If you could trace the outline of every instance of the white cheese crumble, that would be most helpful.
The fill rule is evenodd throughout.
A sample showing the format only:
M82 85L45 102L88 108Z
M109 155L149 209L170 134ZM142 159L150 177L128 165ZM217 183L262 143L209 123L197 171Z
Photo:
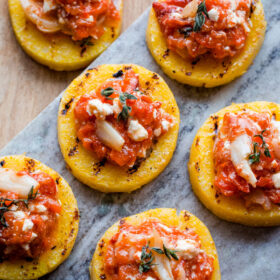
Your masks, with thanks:
M169 129L172 125L170 122L166 120L162 120L161 124L162 126L163 131L165 131L165 132L169 130Z
M30 248L29 244L23 244L22 247L24 250L28 251Z
M146 129L137 121L139 120L130 120L129 123L128 130L128 134L131 139L137 142L142 141L148 138L148 133Z
M158 137L160 136L162 131L161 128L158 128L154 130L154 134L157 138Z
M277 173L272 175L272 180L275 187L275 188L280 189L280 172Z
M113 108L110 104L104 103L98 99L93 99L88 102L88 103L86 111L87 111L90 116L95 115L96 118L100 120L105 120L106 116L110 115L114 113Z
M21 220L19 219L24 219L26 216L26 214L22 211L15 211L17 212L13 212L13 214L15 218Z
M47 221L48 220L48 216L44 215L41 216L41 217L43 221Z
M215 22L217 22L219 18L219 12L216 8L212 8L209 12L208 10L208 14L210 19L211 20Z
M30 219L25 219L23 225L22 229L23 231L27 231L32 229L34 224L33 223Z
M57 5L56 5L54 0L44 0L43 7L43 13L47 13L51 11L56 9L57 7Z

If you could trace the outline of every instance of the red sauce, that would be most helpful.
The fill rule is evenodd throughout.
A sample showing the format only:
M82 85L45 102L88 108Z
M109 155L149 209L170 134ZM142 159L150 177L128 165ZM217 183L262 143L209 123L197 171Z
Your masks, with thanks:
M119 230L111 239L106 249L105 262L105 268L106 276L113 280L129 280L133 275L133 279L142 280L146 279L149 276L155 279L159 279L152 268L147 272L141 274L139 271L140 259L139 252L141 252L142 248L147 245L150 237L153 233L155 229L162 238L170 244L176 244L177 240L181 240L190 239L196 242L200 249L200 240L198 235L193 230L189 229L183 231L175 227L170 227L162 224L155 219L151 220L148 220L138 226L134 226L127 223L120 224ZM191 259L186 259L179 257L178 261L170 261L173 276L175 280L178 279L180 269L184 269L186 277L183 279L198 280L210 280L214 269L212 257L207 255L203 250L198 255Z
M272 144L273 140L279 133L272 124L272 116L268 113L258 113L251 111L245 111L237 114L231 113L226 113L223 119L222 127L220 127L219 134L214 147L214 158L216 175L214 184L218 191L227 196L242 196L246 198L248 194L254 193L257 190L262 192L273 203L280 203L280 189L276 189L272 180L272 175L280 171L280 161L276 155L275 146ZM256 188L253 188L246 180L239 176L237 171L231 160L231 152L225 145L226 141L233 141L242 134L247 134L252 141L252 154L253 152L253 143L258 143L258 150L260 153L260 157L259 162L251 163L251 168L257 179ZM260 134L264 129L263 136L271 157L265 155L265 147L262 147L263 142L261 138L255 136Z
M227 57L231 57L237 54L244 47L249 30L250 2L249 0L237 0L238 3L235 11L246 13L244 24L238 24L228 15L231 13L230 8L230 1L216 0L206 0L206 8L208 12L214 8L219 11L219 17L216 22L205 17L205 23L199 32L193 32L194 23L194 19L189 17L185 18L172 14L175 12L179 14L181 13L186 5L192 1L190 0L166 0L161 2L155 2L152 4L162 31L167 41L168 48L177 53L184 58L189 58L193 59L207 53L215 58L221 59ZM203 1L199 0L199 4Z
M58 215L61 211L61 206L57 198L57 189L55 181L47 174L42 172L38 173L28 173L24 171L17 174L22 175L27 174L33 177L39 184L38 193L35 199L29 200L28 207L22 202L18 203L15 210L12 208L16 205L9 205L8 201L5 206L10 206L9 210L3 215L6 221L7 227L0 224L0 259L36 258L51 247L53 242L52 235L57 223ZM17 193L11 192L0 192L0 198L12 199L13 200L19 198ZM32 229L23 230L23 226L25 219L29 219L33 224ZM26 216L23 218L15 217L14 213L19 211ZM36 205L43 205L46 209L42 212L36 208Z
M122 77L110 79L104 83L94 92L81 96L75 107L75 118L77 122L77 134L85 149L96 154L100 161L106 159L110 162L119 166L133 166L135 162L138 158L145 158L155 139L154 130L160 128L164 134L162 126L162 120L166 120L172 124L173 118L161 110L160 111L161 103L153 100L150 96L140 93L141 89L138 76L132 69L125 71ZM148 138L140 142L132 140L128 134L128 120L120 120L117 113L106 117L106 121L112 124L114 128L118 131L125 141L121 151L114 150L103 144L96 134L96 115L90 116L87 110L88 102L93 99L98 99L107 104L113 105L114 100L110 100L101 95L101 91L109 87L113 88L116 92L109 97L116 100L120 107L123 105L119 102L119 92L132 94L138 99L127 99L126 103L132 110L129 112L130 118L137 119L140 124L145 128L148 133ZM157 110L156 116L153 115L155 110Z
M115 25L116 22L119 22L120 18L119 12L115 5L113 0L86 1L82 0L55 0L59 7L57 11L58 17L63 19L63 31L68 34L72 35L72 40L81 40L85 38L91 37L95 39L99 38L103 35L104 31L104 26L109 23Z

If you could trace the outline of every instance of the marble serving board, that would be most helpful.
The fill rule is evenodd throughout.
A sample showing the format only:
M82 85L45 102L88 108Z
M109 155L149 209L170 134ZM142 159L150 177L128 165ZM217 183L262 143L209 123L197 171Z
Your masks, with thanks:
M71 255L56 271L44 277L44 279L82 280L89 279L89 272L88 268L97 242L107 228L121 218L153 208L164 207L169 207L188 210L200 218L208 227L217 245L223 280L264 280L279 279L280 263L279 253L280 245L280 228L252 228L226 222L221 220L209 212L193 194L190 184L187 169L190 147L196 132L210 114L234 102L247 102L261 100L280 102L280 0L264 1L266 17L268 24L266 38L262 49L247 73L240 78L226 86L213 89L195 88L181 85L165 76L152 58L146 46L145 37L148 15L148 10L105 52L89 67L107 63L135 63L143 66L162 75L173 91L181 112L181 124L177 147L171 162L162 174L151 183L130 194L104 194L93 190L77 181L66 168L57 140L57 113L60 97L55 100L32 122L1 151L0 155L19 154L24 153L41 161L58 171L70 184L77 199L81 214L80 227L76 243Z

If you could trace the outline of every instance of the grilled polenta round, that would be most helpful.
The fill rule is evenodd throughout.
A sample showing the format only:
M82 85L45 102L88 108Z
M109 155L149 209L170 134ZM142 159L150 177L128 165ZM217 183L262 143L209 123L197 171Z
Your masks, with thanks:
M36 26L27 19L21 4L20 0L9 0L9 8L12 25L17 39L24 51L36 61L54 70L61 71L71 71L83 68L89 64L99 55L117 38L120 33L121 27L121 19L116 26L111 24L105 27L105 31L101 38L95 41L93 45L84 46L81 42L74 42L71 37L60 33L46 34L38 30ZM116 5L122 19L123 2L122 0L115 0Z
M245 46L240 53L229 59L218 60L204 54L199 60L192 61L188 61L177 54L168 49L165 38L161 31L158 21L153 8L151 11L146 36L148 46L153 57L167 75L181 83L199 87L205 87L209 88L225 84L244 74L253 61L260 49L264 40L266 27L266 23L262 4L260 0L256 2L255 8L251 16L252 27L250 32L247 37Z
M275 116L276 120L280 120L280 105L268 102L251 102L253 103L241 104L234 104L223 109L209 117L199 130L196 135L191 148L190 159L188 166L189 170L191 184L194 192L205 206L217 216L228 221L251 226L272 226L280 224L280 207L274 204L271 210L266 211L261 207L255 207L251 209L247 209L243 198L226 197L217 193L214 186L214 180L215 176L214 167L213 152L215 137L215 132L221 123L224 115L228 112L236 113L245 109L249 109L257 112L268 111Z
M38 171L46 173L54 179L56 183L58 191L58 200L61 202L62 210L58 219L57 227L55 229L53 239L54 244L52 248L43 253L38 259L34 259L29 261L25 260L4 261L0 263L0 279L11 279L15 280L30 279L36 279L54 270L63 262L67 259L74 245L78 231L79 219L79 214L76 200L68 183L55 171L38 161L23 155L16 155L14 156L6 156L0 158L1 166L16 171L26 170L30 172Z
M58 118L58 138L63 156L70 170L76 178L85 184L93 188L103 192L130 192L148 183L160 174L168 164L171 159L176 146L179 127L179 110L174 97L168 86L160 76L142 67L134 65L103 65L96 68L90 69L75 79L64 93L59 107ZM121 70L124 72L131 69L139 76L140 85L144 93L156 100L162 103L162 109L167 113L174 117L174 125L166 134L162 135L154 145L151 154L135 169L124 168L108 163L100 162L96 155L83 148L82 144L77 137L75 124L74 109L75 105L81 96L97 88L107 80L114 77L112 76Z
M92 280L103 279L101 276L105 276L104 279L110 279L104 272L104 257L106 254L107 247L110 240L118 231L120 223L127 223L135 226L139 225L149 218L155 218L165 225L178 227L180 230L184 230L187 228L193 229L197 233L200 238L202 248L206 253L214 258L214 270L212 275L211 280L220 280L221 278L218 257L214 242L209 231L205 225L196 217L190 213L186 211L181 211L178 216L175 209L161 208L146 211L139 214L124 218L119 222L118 222L108 229L98 243L90 266L90 274Z

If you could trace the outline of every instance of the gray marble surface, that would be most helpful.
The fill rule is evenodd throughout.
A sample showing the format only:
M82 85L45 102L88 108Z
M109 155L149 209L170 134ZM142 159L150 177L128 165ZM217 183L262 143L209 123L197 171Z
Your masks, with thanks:
M171 207L188 210L199 217L208 226L216 243L219 256L223 280L264 280L279 279L280 263L279 253L280 249L280 229L276 227L272 228L252 228L229 223L219 219L212 214L198 201L191 189L187 171L187 164L189 157L189 150L196 132L208 116L221 108L234 102L247 102L261 100L280 102L280 0L265 0L264 4L268 26L264 46L255 60L253 65L245 75L228 85L213 89L199 89L181 85L165 76L151 57L145 43L145 31L147 23L148 12L144 13L127 32L122 35L113 45L91 65L94 66L105 63L136 63L157 72L163 76L173 91L181 111L181 125L177 149L171 162L164 172L153 182L130 194L103 194L93 190L78 182L67 170L57 142L56 119L60 96L55 100L32 122L1 151L1 155L26 153L50 166L60 173L71 185L78 201L81 214L80 229L74 249L69 259L54 272L43 278L47 279L80 280L89 279L88 267L97 242L107 228L122 217L158 207Z

